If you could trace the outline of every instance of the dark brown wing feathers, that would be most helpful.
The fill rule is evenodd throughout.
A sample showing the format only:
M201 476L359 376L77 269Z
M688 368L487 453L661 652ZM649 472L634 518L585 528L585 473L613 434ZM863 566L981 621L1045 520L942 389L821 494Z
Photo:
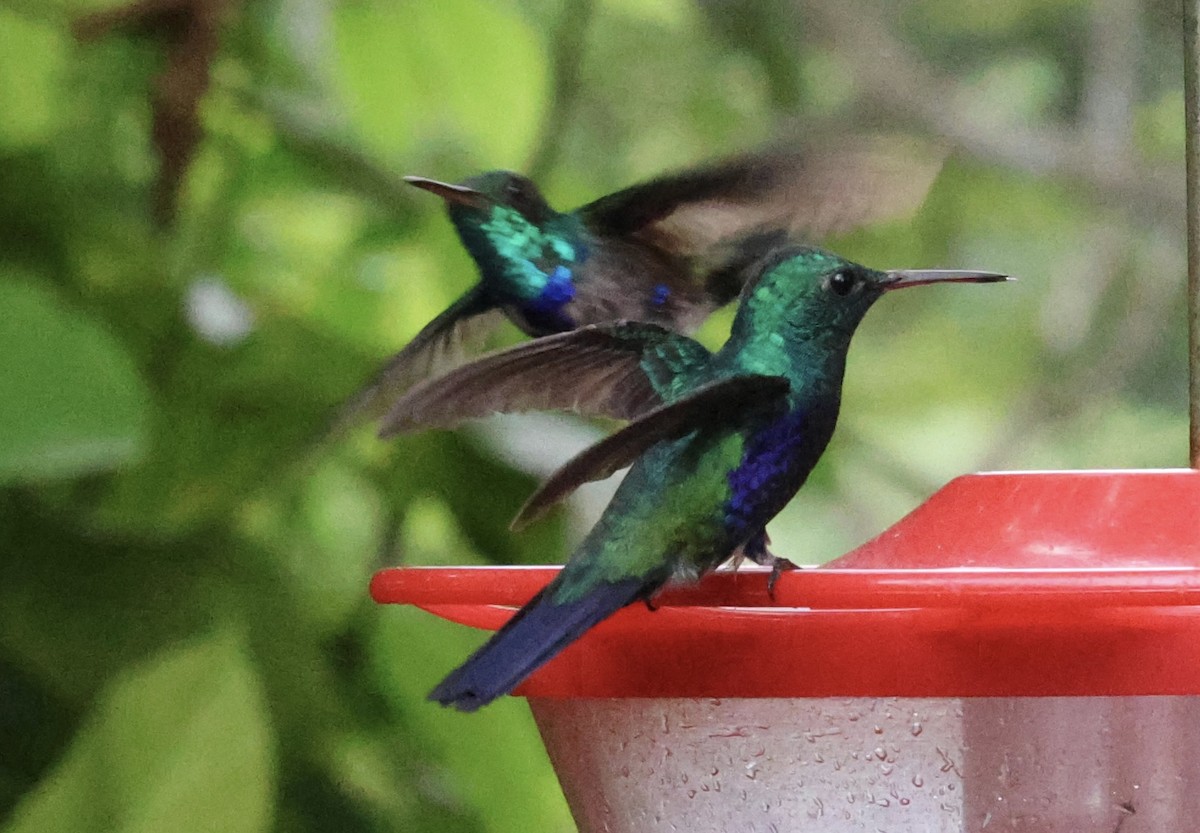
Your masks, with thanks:
M541 338L485 356L445 375L417 385L394 404L381 424L380 437L420 428L447 427L466 419L485 417L491 414L540 410L570 410L587 415L631 419L664 401L640 365L647 345L658 340L683 338L653 325L620 322L589 327Z
M562 466L529 498L512 523L513 529L519 529L540 517L551 507L585 483L604 479L632 463L652 446L663 441L675 439L704 426L723 424L738 418L744 419L757 414L765 407L781 400L790 389L787 380L779 376L747 375L727 379L704 386L675 402L653 410L608 437L589 447Z
M815 142L793 149L776 148L730 158L704 167L654 179L607 196L579 209L582 218L598 232L638 239L688 258L707 258L718 245L752 232L781 229L802 242L812 242L873 222L903 217L916 211L941 167L945 154L942 149L898 136L871 136Z

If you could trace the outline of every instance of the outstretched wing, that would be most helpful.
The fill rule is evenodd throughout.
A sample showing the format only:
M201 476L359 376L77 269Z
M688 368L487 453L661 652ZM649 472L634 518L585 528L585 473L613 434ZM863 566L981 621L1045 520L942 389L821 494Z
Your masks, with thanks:
M742 375L706 385L672 403L653 410L606 438L587 448L560 468L529 498L512 523L512 529L518 529L539 518L551 507L585 483L604 479L632 463L652 446L660 442L677 439L698 428L726 424L749 418L782 401L789 391L789 382L781 376Z
M794 240L813 242L872 223L909 216L921 205L945 158L943 149L896 135L830 139L791 149L773 148L726 159L710 165L665 176L619 191L580 208L578 214L595 233L635 240L693 264L693 271L702 274L726 261L725 248L748 235L779 232Z
M358 424L380 417L389 409L390 403L418 382L429 377L441 369L461 361L462 346L480 342L503 320L502 315L477 287L465 294L423 328L403 349L390 358L368 383L337 410L326 436L336 437Z
M421 428L448 427L460 421L500 413L540 410L568 410L587 415L631 419L671 399L711 357L709 351L697 342L657 326L632 322L618 322L586 327L566 333L544 337L482 357L439 378L415 386L392 406L381 426L380 437Z

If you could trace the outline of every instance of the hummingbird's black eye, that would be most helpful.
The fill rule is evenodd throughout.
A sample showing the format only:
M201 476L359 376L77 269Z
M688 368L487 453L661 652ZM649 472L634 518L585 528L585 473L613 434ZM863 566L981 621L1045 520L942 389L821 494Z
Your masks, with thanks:
M850 293L856 285L856 281L854 277L846 272L839 271L830 276L827 283L828 288L837 295L844 296Z
M535 186L526 179L514 177L504 184L502 200L508 205L520 212L533 222L539 222L545 213L545 204Z

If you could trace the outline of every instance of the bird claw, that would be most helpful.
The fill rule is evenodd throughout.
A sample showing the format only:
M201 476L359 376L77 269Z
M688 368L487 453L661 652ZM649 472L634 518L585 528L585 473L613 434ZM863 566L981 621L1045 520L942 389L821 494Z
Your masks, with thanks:
M777 581L784 571L789 571L799 569L798 565L785 558L772 556L773 560L771 564L772 568L767 584L768 594L772 602L776 601L774 592Z
M772 568L767 585L768 593L771 600L775 600L774 589L782 572L797 569L797 565L787 559L774 555L768 548L770 541L768 534L764 531L749 539L735 553L733 557L733 569L736 570L744 560L748 559L761 566L768 566Z

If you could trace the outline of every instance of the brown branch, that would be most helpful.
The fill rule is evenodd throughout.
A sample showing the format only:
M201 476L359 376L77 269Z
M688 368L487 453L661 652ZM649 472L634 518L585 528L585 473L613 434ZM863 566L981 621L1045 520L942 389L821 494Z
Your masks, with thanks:
M1187 222L1189 351L1190 449L1189 457L1192 468L1200 468L1200 77L1200 0L1183 0L1184 67L1185 83Z
M562 138L578 97L583 56L587 32L594 13L594 0L568 0L552 40L552 94L548 112L543 121L538 140L526 169L527 176L536 181L542 179L552 170L560 154Z
M188 167L203 136L200 114L200 104L210 84L212 66L220 45L220 30L225 18L237 0L140 0L131 4L80 18L71 27L80 42L90 42L122 29L148 35L164 42L166 63L155 79L151 96L153 116L151 138L160 160L160 171L155 185L154 208L156 218L165 226L171 222L175 213L179 190Z
M1141 224L1178 226L1184 210L1184 189L1176 166L1147 169L1097 156L1075 131L1009 124L1002 127L983 126L957 112L952 103L963 99L961 84L914 56L913 51L886 29L887 7L879 4L872 9L838 0L807 0L805 7L810 25L841 52L858 56L851 65L861 96L880 112L904 119L917 119L930 130L980 158L1039 175L1063 179L1086 188L1097 202L1121 209Z

